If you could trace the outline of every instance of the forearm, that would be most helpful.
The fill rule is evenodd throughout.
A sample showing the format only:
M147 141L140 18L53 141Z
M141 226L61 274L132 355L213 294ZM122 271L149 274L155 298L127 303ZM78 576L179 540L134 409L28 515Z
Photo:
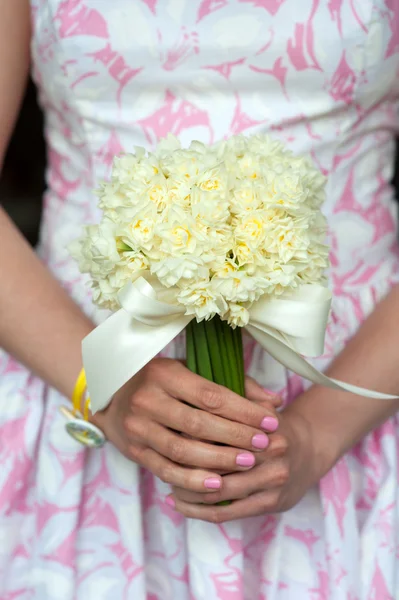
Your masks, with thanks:
M399 286L396 286L384 300L380 303L334 362L328 372L331 377L379 391L399 395ZM323 449L327 462L332 464L357 442L399 410L399 401L374 400L314 385L293 404L293 410L297 410L308 419L315 431L323 432L318 438L323 442Z
M0 207L0 346L69 398L82 365L81 350L81 341L92 329L93 325L47 270L5 214Z

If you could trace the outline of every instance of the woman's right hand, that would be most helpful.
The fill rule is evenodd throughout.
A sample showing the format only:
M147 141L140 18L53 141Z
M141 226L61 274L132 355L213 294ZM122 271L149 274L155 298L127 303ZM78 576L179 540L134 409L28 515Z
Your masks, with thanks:
M259 387L255 394L264 395L263 401L270 399L270 409L243 398L223 387L192 373L180 361L157 357L147 365L115 394L109 406L92 417L92 421L102 429L109 440L128 458L149 470L163 481L177 487L196 492L207 492L221 489L222 479L219 472L247 470L256 464L256 452L266 449L269 439L263 431L276 431L278 424L272 398Z

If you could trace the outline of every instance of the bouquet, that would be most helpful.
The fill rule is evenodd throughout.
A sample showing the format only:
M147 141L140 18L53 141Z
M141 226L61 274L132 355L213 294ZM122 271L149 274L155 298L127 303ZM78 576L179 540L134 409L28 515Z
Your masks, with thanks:
M238 136L207 146L195 140L186 150L173 135L161 141L153 153L137 147L134 153L115 157L110 181L103 183L98 191L102 218L100 224L87 226L81 239L74 245L73 254L78 260L81 271L90 274L94 302L103 308L125 312L124 326L115 320L103 338L92 339L90 352L97 354L92 360L98 373L98 347L103 346L103 366L112 355L111 339L117 338L113 348L122 357L119 331L130 326L132 342L140 356L122 356L126 367L122 375L120 365L115 365L119 379L108 385L109 394L152 358L177 333L185 327L187 368L244 396L244 363L241 331L245 326L266 348L265 336L297 349L289 340L295 332L281 332L290 319L283 311L306 300L306 306L314 307L315 319L318 305L322 304L321 335L323 339L330 298L324 286L324 273L328 263L328 248L325 243L326 221L320 210L324 198L325 178L306 157L296 156L279 142L264 135ZM157 338L148 352L148 335L157 331ZM177 326L166 335L162 335L172 322ZM93 402L97 396L91 388L88 372L89 388ZM114 377L108 364L108 382ZM99 409L105 398L93 409ZM316 353L320 350L319 338Z

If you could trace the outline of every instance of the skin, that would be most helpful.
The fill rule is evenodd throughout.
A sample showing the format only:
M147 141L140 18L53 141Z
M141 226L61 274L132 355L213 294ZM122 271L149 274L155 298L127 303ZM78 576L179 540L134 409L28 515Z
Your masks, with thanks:
M214 522L288 509L296 503L335 463L355 443L395 413L399 407L398 401L375 401L321 388L315 386L295 400L294 404L279 415L280 423L278 431L269 435L270 445L264 452L251 446L254 433L261 435L261 419L274 414L275 409L270 397L253 388L246 392L256 406L222 388L193 375L178 362L154 361L116 394L108 409L94 416L92 420L103 429L111 442L130 458L175 486L173 496L177 510L188 516ZM42 264L0 208L0 346L67 397L71 396L81 364L81 341L94 326ZM330 374L334 377L390 393L399 393L398 349L399 345L399 328L395 326L399 308L399 291L396 287L372 314L333 365ZM0 107L0 166L20 105L28 73L30 28L28 2L24 0L0 0L0 88L3 92ZM235 472L225 475L219 473L231 470L238 453L248 452L256 457L257 466L244 472L236 464ZM209 477L221 482L220 490L210 493L205 484ZM237 498L229 507L207 504ZM201 439L186 439L170 431L170 426L188 436ZM214 447L211 442L223 443L224 447ZM179 377L179 387L173 383Z
M257 455L257 466L247 473L231 474L223 477L223 488L212 496L208 494L194 494L175 488L168 501L177 510L187 517L218 523L245 517L285 511L297 504L307 491L321 479L349 449L399 410L399 400L374 400L316 386L312 386L279 415L279 429L270 435L270 443L267 450ZM355 384L392 394L399 394L399 329L396 325L399 312L399 286L396 286L376 308L335 361L329 371L330 376ZM236 500L228 506L214 506L222 500Z
M253 436L260 433L259 426L265 415L274 417L275 413L273 407L279 405L279 399L268 394L254 381L247 377L246 390L248 399L244 399L223 387L209 382L190 372L178 361L167 359L156 359L150 363L135 377L119 391L107 409L93 417L93 421L102 428L106 435L125 456L148 469L163 481L188 491L207 492L211 478L212 493L224 484L220 473L251 470L251 466L239 466L236 461L238 456L252 458L255 465L256 455L263 452L252 445ZM279 426L276 418L274 428Z
M235 462L237 455L245 451L252 457L259 449L253 447L252 440L255 434L267 444L268 440L261 427L264 417L275 415L273 406L255 406L247 400L234 395L227 390L194 375L179 362L154 360L116 394L109 409L92 418L106 433L109 440L130 458L171 483L192 490L206 490L205 480L211 478L221 482L219 471L224 468L242 470ZM94 327L90 321L41 262L0 207L0 346L48 383L70 399L82 364L81 341ZM3 92L0 107L0 166L3 159L25 88L29 64L30 18L28 0L0 0L0 88ZM193 437L197 434L205 441L184 439L169 429L172 424L176 430ZM177 459L186 459L186 452L197 469L179 464ZM264 401L269 397L258 388L257 394L261 393ZM214 442L225 445L215 450Z

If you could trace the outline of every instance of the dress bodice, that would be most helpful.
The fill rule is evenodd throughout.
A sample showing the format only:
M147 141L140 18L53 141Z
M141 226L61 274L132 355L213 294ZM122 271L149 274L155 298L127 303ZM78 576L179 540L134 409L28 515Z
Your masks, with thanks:
M332 252L332 283L336 293L353 288L373 278L383 277L398 262L393 248L396 238L396 207L391 186L395 133L398 126L399 75L399 2L391 0L203 0L32 0L33 35L32 48L34 74L46 116L46 134L48 145L48 190L45 203L41 250L48 263L67 284L77 277L76 268L67 255L66 244L79 233L80 224L97 219L96 198L92 190L109 172L113 156L122 151L132 151L135 145L150 147L170 131L187 143L196 138L206 143L238 133L269 132L289 145L296 152L307 152L328 177L325 211L329 221Z
M330 232L334 300L324 356L312 360L317 369L326 370L384 295L399 283L399 259L395 249L397 220L391 181L399 92L399 0L31 0L33 28L32 49L34 74L45 111L48 148L47 188L39 253L73 296L94 317L89 291L65 245L79 234L81 225L99 218L93 188L109 174L113 155L138 145L150 147L169 130L187 143L194 137L206 143L236 133L269 132L298 152L308 152L328 177L326 206ZM284 461L272 461L254 473L257 485L263 485L267 495L251 495L260 516L215 524L185 517L167 503L172 487L118 452L110 442L96 452L87 452L65 432L60 408L68 400L0 349L0 597L4 600L204 600L378 600L399 599L399 511L398 478L399 420L398 413L364 437L294 506L277 514L271 511L285 470ZM296 401L308 384L276 362L251 338L245 337L245 371L266 388L279 393L287 402ZM164 357L184 358L184 336L164 348ZM281 417L274 450L295 426ZM319 417L311 443L332 438ZM50 350L61 342L57 331L54 339L45 334ZM311 451L298 449L298 457L307 456L311 473ZM365 399L358 397L360 414Z

